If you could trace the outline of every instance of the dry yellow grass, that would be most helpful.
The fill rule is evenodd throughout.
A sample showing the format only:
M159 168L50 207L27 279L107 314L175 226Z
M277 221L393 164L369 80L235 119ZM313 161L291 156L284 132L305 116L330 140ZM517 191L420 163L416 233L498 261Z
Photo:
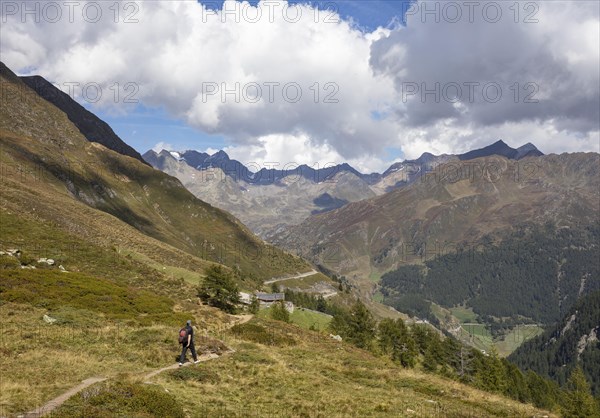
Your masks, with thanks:
M19 304L5 303L0 306L1 328L0 355L0 416L35 409L85 379L94 376L113 378L117 376L137 376L175 362L180 350L177 340L177 333L182 324L177 323L142 327L104 321L102 317L89 312L75 324L47 324L42 319L47 310ZM187 312L197 326L199 347L203 347L201 336L224 332L232 318L207 307L199 306L193 311L188 308ZM213 324L210 330L206 327L207 323Z
M233 333L227 330L236 319L204 307L197 307L192 316L201 323L199 335L206 333L222 339L237 352L200 365L190 372L191 380L181 380L168 371L152 378L181 404L189 417L251 416L318 417L441 416L459 417L476 416L540 416L546 413L530 406L480 391L447 379L413 370L405 370L388 361L344 343L338 343L324 334L303 330L293 325L272 321L255 319L248 325L264 329L263 334ZM173 363L178 353L175 337L179 324L136 327L101 324L85 332L81 327L71 328L64 325L49 325L40 320L46 310L8 303L0 307L3 320L1 352L0 412L4 415L34 409L89 377L96 376L107 377L111 381L140 383L143 376L151 371ZM66 408L78 408L84 399L77 395L66 404ZM264 339L263 344L256 342L256 335ZM99 318L90 318L90 323L97 324Z
M533 407L480 391L453 381L418 371L399 368L391 362L343 343L337 343L325 335L301 330L294 326L272 321L255 320L251 323L263 325L271 335L294 339L292 345L265 345L229 335L226 342L238 350L235 354L202 365L201 375L218 376L218 381L182 381L173 377L168 373L157 376L156 381L178 399L190 417L245 417L249 416L306 417L373 417L398 416L491 417L552 415Z

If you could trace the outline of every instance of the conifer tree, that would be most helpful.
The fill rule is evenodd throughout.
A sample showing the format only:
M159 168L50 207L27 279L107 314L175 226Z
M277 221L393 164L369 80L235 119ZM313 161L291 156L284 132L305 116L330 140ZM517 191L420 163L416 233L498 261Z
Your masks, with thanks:
M270 314L272 319L281 321L285 322L289 322L290 318L289 313L285 307L284 303L281 301L279 301L272 304Z
M385 319L380 322L378 329L379 333L379 346L382 352L390 356L392 360L398 362L404 367L414 367L416 360L417 350L416 345L405 324L401 319L394 320L390 319Z
M198 297L210 305L218 308L229 313L234 313L239 300L239 290L232 273L221 266L214 265L209 267L206 272L208 274L201 284L198 289Z
M582 369L578 364L571 374L567 383L567 391L564 397L563 408L562 407L564 417L580 418L578 417L596 417L600 416L598 405L591 394L590 387L586 379Z
M372 344L376 334L376 325L371 313L362 302L357 301L353 306L349 312L341 312L335 315L330 324L330 329L340 335L346 340L360 348L368 349L372 349Z

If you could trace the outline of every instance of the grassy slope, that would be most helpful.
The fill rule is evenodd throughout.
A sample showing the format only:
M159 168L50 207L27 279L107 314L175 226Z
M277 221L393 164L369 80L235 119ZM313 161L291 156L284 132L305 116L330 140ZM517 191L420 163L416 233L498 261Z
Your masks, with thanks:
M296 307L293 313L290 314L290 322L299 326L305 329L309 329L312 327L317 330L326 331L328 326L331 321L332 317L328 315L302 308ZM257 316L266 319L270 318L270 309L261 309Z
M484 324L477 322L477 316L472 309L462 306L446 309L436 304L432 304L432 311L443 324L445 329L458 329L458 332L453 332L453 335L463 342L476 348L490 353L493 346L501 357L506 357L512 353L519 345L541 333L544 329L536 325L519 325L511 329L500 337L494 338Z
M506 334L502 340L495 343L496 348L499 354L504 357L508 356L518 348L522 343L535 337L543 333L544 329L536 325L521 325L523 326L516 327Z
M14 258L1 257L0 308L0 416L37 406L91 375L149 370L172 362L177 348L174 335L185 318L191 318L203 328L221 328L228 322L227 316L196 304L194 288L187 283L199 278L206 267L217 261L242 269L242 282L254 283L251 275L264 278L310 268L304 261L265 245L248 232L235 218L196 199L175 180L133 159L88 142L61 112L3 70L0 79L0 250L18 247L23 253L20 262L34 266L36 270L20 269ZM91 340L78 334L79 330L90 327L99 337ZM40 257L54 258L56 265L48 268L34 261ZM46 313L57 320L51 326L41 319ZM69 273L61 273L57 265L62 265ZM12 265L17 270L1 270Z
M278 345L271 346L249 341L255 338L244 335L228 337L228 342L238 350L236 354L201 365L203 376L216 376L217 380L182 381L167 374L162 375L156 380L182 403L191 417L244 416L322 417L421 416L445 416L452 417L481 416L534 416L540 412L531 407L473 389L438 377L400 368L391 363L343 343L338 343L327 337L289 325L256 319L248 325L263 326L267 334L280 339Z
M183 318L194 318L197 323L216 325L225 323L226 319L219 313L205 308L187 309L185 313L165 313L160 323L146 324L138 322L135 314L127 321L114 320L95 310L70 306L64 300L62 305L55 310L30 305L5 302L0 307L2 318L0 352L0 416L34 409L76 385L82 380L94 376L101 376L118 381L126 376L139 376L146 372L174 363L178 350L176 335ZM41 319L47 313L60 322L48 324ZM199 342L199 348L208 347L209 340ZM85 298L76 297L79 302L84 302Z
M207 264L196 259L191 263L185 262L185 258L199 258L237 268L245 275L266 278L290 272L310 270L304 261L265 244L257 238L234 217L197 199L183 187L179 181L134 159L109 150L101 145L88 142L62 112L40 97L19 80L4 70L0 79L2 90L0 105L0 162L2 166L2 186L0 200L2 206L18 216L53 224L94 241L144 254L157 262L169 261L177 267L198 269ZM174 249L180 250L179 256L173 257ZM157 245L157 241L168 245Z
M460 306L449 309L453 316L457 318L461 323L469 322L473 322L477 320L477 315L473 312L472 308L467 308L463 306Z
M17 215L3 208L0 212L3 240L13 243L21 241L19 247L23 252L19 261L37 267L33 270L19 268L14 257L0 255L0 416L35 408L86 378L97 375L111 377L121 373L151 370L173 362L177 351L176 332L186 319L192 319L203 330L211 329L216 332L229 321L229 317L213 309L197 305L194 296L194 288L178 278L174 278L149 264L128 256L126 252L96 244L85 235L72 234L49 222L41 222L29 216ZM179 251L157 241L156 247L177 258ZM51 267L36 262L38 257L54 258L56 265ZM58 321L49 325L42 319L45 314ZM203 262L188 256L188 266ZM60 263L69 272L63 273L57 268ZM128 231L126 226L122 231L125 235Z
M29 270L16 269L3 271L3 277L7 277L0 307L2 361L0 365L0 407L3 414L33 409L89 376L105 376L112 382L139 382L145 372L173 363L178 350L174 336L183 318L192 317L200 329L220 338L237 350L237 354L201 365L209 376L216 376L217 381L207 381L202 376L197 383L184 382L165 373L156 379L187 411L190 416L231 416L234 412L247 417L238 406L245 405L261 417L270 412L279 416L317 416L316 410L324 416L397 416L396 411L416 410L425 415L440 414L447 416L497 416L534 415L533 408L415 371L405 371L384 360L345 344L340 345L324 335L277 322L256 320L256 324L265 327L262 332L223 333L230 318L212 309L183 301L174 306L164 297L134 289L123 293L127 281L122 271L137 273L149 267L121 255L120 262L115 264L113 278L78 277L81 273L60 273L56 268ZM175 281L158 276L152 287L165 292ZM77 396L66 407L68 417L87 403ZM51 326L41 319L46 313L59 321ZM73 286L62 286L57 281L67 283L74 280L79 282ZM103 297L89 296L100 289Z

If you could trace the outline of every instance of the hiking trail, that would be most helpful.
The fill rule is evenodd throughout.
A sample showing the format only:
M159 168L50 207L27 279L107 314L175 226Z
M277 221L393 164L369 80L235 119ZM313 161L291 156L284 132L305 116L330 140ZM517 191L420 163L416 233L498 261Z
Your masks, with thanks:
M91 377L84 380L79 384L69 389L55 398L49 401L42 406L26 413L16 415L20 418L36 418L44 416L50 413L60 406L70 398L91 385L108 380L110 377ZM178 362L174 364L158 369L144 375L143 379L144 383L150 383L149 380L162 372L179 368ZM254 316L250 314L238 315L234 316L235 319L232 324L228 324L228 328L249 322ZM219 358L219 355L212 353L204 353L198 356L199 362L204 362ZM236 351L231 348L222 355L234 353ZM195 364L192 362L187 362L181 367L185 367Z

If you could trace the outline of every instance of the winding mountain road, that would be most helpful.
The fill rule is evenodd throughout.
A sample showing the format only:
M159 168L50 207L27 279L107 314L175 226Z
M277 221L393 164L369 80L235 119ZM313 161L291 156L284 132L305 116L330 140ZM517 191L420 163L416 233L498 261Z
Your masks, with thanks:
M273 278L263 283L266 285L278 282L283 281L301 278L311 276L318 273L315 269L312 270L308 272L289 277Z

